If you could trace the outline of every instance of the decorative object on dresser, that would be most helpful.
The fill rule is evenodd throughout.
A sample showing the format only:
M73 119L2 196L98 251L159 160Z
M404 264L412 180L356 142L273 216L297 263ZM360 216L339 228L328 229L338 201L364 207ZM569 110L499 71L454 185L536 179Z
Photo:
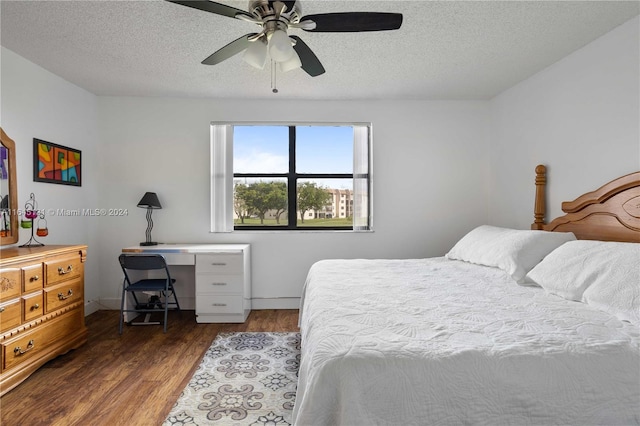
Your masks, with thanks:
M33 138L33 178L34 182L42 182L60 184L75 186L81 186L81 152L82 151Z
M44 246L44 244L40 242L35 238L34 233L35 226L34 225L34 220L39 218L37 236L44 236L48 235L48 230L46 224L45 214L44 210L38 210L38 204L33 193L31 193L28 201L26 202L24 211L25 219L21 220L21 225L22 227L31 229L31 238L25 243L19 247L33 247Z
M151 237L151 232L153 227L152 214L152 209L161 209L162 207L160 203L156 193L152 192L146 192L142 198L137 205L137 207L146 208L147 212L146 216L148 224L146 232L146 241L139 244L142 246L148 246L157 245L157 242L152 242Z
M87 331L84 318L84 264L86 260L87 246L83 245L67 246L13 247L3 249L0 261L0 395L9 391L19 384L46 362L85 343L87 339Z

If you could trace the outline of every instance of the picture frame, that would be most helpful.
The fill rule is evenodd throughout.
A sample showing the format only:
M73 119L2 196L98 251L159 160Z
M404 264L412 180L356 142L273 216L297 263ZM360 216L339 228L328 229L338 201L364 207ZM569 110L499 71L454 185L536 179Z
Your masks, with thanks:
M82 155L80 150L67 147L35 138L33 140L33 178L34 182L41 182L59 184L74 186L81 186Z

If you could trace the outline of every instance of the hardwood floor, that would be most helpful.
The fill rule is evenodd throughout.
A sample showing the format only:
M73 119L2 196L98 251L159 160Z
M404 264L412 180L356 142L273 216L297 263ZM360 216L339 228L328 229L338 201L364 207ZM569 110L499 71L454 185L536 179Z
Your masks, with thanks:
M196 324L194 311L170 312L167 333L162 333L162 326L125 326L122 336L118 334L118 311L99 311L86 317L89 339L85 345L47 363L24 382L0 399L0 425L71 425L94 426L110 425L145 426L161 425L206 351L218 333L249 331L297 331L298 310L260 310L252 311L245 324Z

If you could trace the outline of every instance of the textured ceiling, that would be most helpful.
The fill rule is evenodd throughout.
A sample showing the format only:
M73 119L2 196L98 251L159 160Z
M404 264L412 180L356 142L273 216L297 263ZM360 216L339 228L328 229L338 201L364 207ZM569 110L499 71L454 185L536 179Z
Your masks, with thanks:
M403 25L398 31L357 33L311 33L296 29L289 32L301 37L323 63L327 73L313 79L300 69L278 75L278 95L271 94L270 70L257 70L243 62L240 54L216 66L200 65L202 60L227 43L259 28L249 23L204 12L160 0L134 1L59 1L1 0L0 44L10 50L96 95L238 98L343 99L488 99L548 66L640 13L640 3L636 1L361 1L305 0L301 1L303 14L349 11L399 12L404 15ZM226 4L246 11L248 1L222 1Z

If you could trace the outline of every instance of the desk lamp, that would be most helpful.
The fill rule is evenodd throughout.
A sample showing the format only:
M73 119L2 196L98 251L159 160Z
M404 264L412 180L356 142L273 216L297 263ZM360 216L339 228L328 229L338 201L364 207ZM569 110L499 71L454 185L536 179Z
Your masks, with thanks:
M146 192L142 198L136 206L142 208L147 208L147 212L146 216L148 224L146 231L146 241L140 243L140 246L150 246L159 244L151 241L151 231L153 226L152 217L152 209L161 209L162 207L157 196L155 192Z

